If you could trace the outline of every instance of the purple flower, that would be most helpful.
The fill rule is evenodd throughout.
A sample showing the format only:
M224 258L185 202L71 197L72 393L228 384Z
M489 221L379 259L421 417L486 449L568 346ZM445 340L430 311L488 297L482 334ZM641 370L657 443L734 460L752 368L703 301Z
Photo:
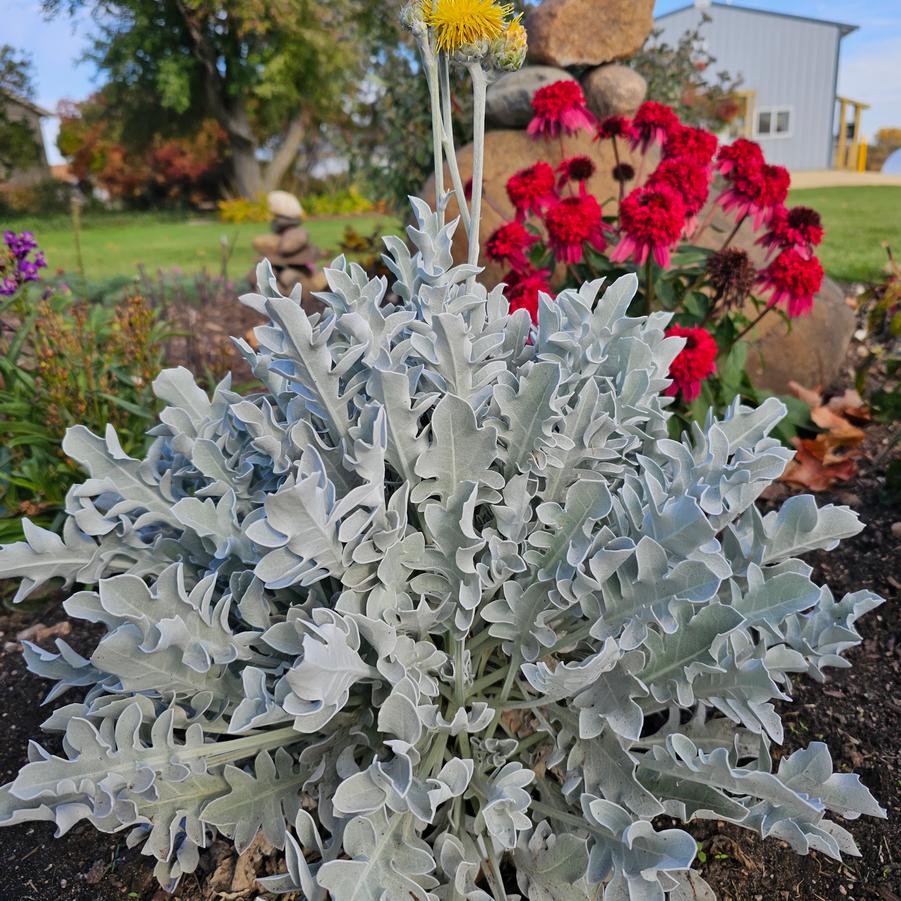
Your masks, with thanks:
M47 266L44 254L39 249L33 233L26 231L19 234L7 229L3 234L3 242L6 247L5 253L0 253L0 295L9 296L15 293L22 284L39 280L39 270Z

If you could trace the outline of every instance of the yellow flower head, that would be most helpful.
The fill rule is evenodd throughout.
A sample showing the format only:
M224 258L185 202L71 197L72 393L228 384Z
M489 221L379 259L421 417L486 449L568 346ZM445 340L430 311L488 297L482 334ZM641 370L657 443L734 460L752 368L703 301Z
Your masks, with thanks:
M423 0L423 10L426 22L435 32L438 50L451 54L466 46L500 38L506 30L506 18L513 13L513 5L508 3L498 3L493 0Z

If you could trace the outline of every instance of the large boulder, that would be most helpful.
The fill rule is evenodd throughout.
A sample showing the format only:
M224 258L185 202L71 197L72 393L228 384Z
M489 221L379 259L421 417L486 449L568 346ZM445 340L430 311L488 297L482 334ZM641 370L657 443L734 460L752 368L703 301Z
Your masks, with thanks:
M653 26L653 0L546 0L527 15L526 24L529 40L529 58L532 62L562 67L579 66L594 66L631 57L641 48Z
M647 83L642 75L630 67L618 64L608 64L591 70L582 78L582 85L589 108L600 119L615 115L632 117L645 98L647 93Z
M790 329L782 318L773 313L763 318L749 336L748 370L756 387L784 394L789 392L788 383L794 381L809 387L827 386L838 376L846 356L856 325L855 314L845 301L845 293L833 280L826 278L809 315L792 320ZM692 240L696 244L713 249L721 247L725 237L734 228L734 219L716 206L708 226ZM750 222L746 221L733 238L731 246L745 250L757 267L765 265L767 258L766 250L755 243L760 233L755 233ZM704 223L711 215L710 207L698 218ZM750 309L748 315L756 315Z
M588 188L603 205L605 214L615 212L619 187L611 175L615 162L610 142L594 142L592 134L585 132L563 138L561 151L561 141L534 141L524 131L509 130L487 132L486 139L482 218L480 231L483 242L499 225L514 218L514 209L506 194L506 181L516 172L542 159L555 167L561 162L564 152L567 157L582 154L590 156L596 164L598 170L588 183ZM464 184L472 177L472 148L470 144L458 152L458 159ZM490 287L501 281L507 270L497 264L487 263L486 270L481 280ZM458 262L466 259L466 235L461 225L455 233L453 251ZM430 178L420 194L430 203L434 203L434 181ZM638 167L638 158L631 156L627 148L620 147L622 159ZM459 214L456 201L452 199L447 213L450 220ZM445 174L446 185L451 185L450 176Z
M846 302L845 293L833 280L826 278L810 313L806 316L793 320L789 330L782 319L772 314L764 319L753 333L748 360L748 369L755 386L783 394L789 393L789 382L793 381L809 387L828 387L840 373L856 326L856 315Z
M539 88L558 81L575 79L566 70L550 66L526 66L520 70L506 74L490 86L487 93L487 121L490 126L505 128L525 128L531 120L533 113L531 103L534 94Z

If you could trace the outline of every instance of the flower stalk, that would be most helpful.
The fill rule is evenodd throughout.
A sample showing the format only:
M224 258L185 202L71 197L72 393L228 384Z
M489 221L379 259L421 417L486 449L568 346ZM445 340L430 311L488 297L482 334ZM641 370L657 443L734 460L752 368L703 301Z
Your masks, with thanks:
M467 66L472 80L474 111L473 163L471 219L468 233L469 237L469 248L468 261L470 265L478 265L480 250L480 227L484 172L485 126L487 90L488 82L487 75L480 62L472 62Z
M442 140L454 191L456 196L462 222L468 236L470 230L470 214L457 158L453 132L452 105L450 87L449 62L445 55L439 55L440 100L442 112Z

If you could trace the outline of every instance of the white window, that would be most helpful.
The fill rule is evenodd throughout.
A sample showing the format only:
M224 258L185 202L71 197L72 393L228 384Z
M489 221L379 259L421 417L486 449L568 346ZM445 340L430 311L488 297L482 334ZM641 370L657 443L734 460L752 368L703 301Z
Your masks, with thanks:
M759 108L756 113L755 128L755 137L790 137L792 112L790 107L770 107L768 108Z

